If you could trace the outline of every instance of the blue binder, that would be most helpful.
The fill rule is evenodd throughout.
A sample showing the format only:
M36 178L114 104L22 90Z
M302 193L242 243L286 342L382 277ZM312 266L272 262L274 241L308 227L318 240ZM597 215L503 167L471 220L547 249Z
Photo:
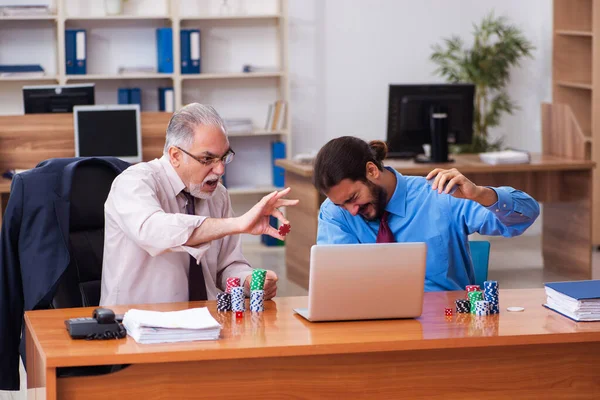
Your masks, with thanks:
M160 73L174 73L173 64L173 37L172 28L158 28L156 32L157 48L157 71Z
M600 299L600 280L586 280L584 281L576 281L560 282L546 283L545 286L555 290L556 291L577 300L583 300Z
M158 89L159 107L159 111L168 112L174 112L174 91L172 87L159 87Z
M130 89L129 98L129 104L137 104L139 105L141 110L142 104L142 98L141 89L139 88L132 88Z
M129 104L130 98L130 89L126 88L119 88L118 91L118 104Z
M200 30L196 29L182 29L180 33L181 74L199 74L201 70L200 67Z
M66 74L81 75L87 73L87 51L86 36L87 38L86 30L80 29L65 29L65 52Z
M278 187L284 187L285 183L284 174L285 172L283 168L275 165L275 161L278 159L286 158L286 151L284 142L279 141L277 142L272 142L271 150L272 160L273 176L272 180L273 186Z

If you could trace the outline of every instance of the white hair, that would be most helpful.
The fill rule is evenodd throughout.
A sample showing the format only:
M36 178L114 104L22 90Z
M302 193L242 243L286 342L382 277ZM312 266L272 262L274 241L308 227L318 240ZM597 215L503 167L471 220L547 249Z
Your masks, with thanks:
M227 132L223 120L217 112L212 106L196 103L192 103L182 108L173 114L168 125L166 133L166 139L163 153L167 156L170 146L177 146L185 149L189 149L193 143L195 128L200 125L209 126L214 126L220 129L226 136Z

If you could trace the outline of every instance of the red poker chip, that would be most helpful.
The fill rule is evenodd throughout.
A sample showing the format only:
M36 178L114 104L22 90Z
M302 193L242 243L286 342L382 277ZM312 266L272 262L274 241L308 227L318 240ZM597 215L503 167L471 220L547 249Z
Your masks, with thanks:
M284 224L279 227L279 231L278 231L281 236L286 236L291 230L291 225L289 224Z

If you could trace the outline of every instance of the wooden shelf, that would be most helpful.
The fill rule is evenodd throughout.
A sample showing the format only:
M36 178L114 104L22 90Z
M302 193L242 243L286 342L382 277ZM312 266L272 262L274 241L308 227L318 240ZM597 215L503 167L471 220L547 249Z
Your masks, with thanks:
M57 19L57 15L34 15L30 16L0 16L0 21L52 21Z
M228 133L228 137L241 137L264 136L272 136L279 135L284 136L289 134L290 133L286 130L277 130L273 131L261 130L256 130L251 132L233 133Z
M22 81L29 81L33 82L38 81L42 82L46 81L56 81L58 80L56 76L33 77L22 76L11 76L7 77L0 77L0 81L11 81L15 82Z
M255 72L245 73L209 73L193 74L181 75L181 80L199 80L222 79L241 79L264 78L278 78L284 76L283 72Z
M167 74L156 73L152 74L111 74L97 74L75 75L66 75L66 81L85 80L83 81L96 80L124 80L137 79L135 80L144 79L169 79L173 78L173 74Z
M65 22L74 21L99 21L97 20L106 21L116 21L139 20L164 20L172 18L167 15L117 15L115 16L69 16L65 18Z
M271 19L276 20L282 17L280 14L257 14L255 15L220 15L204 16L200 16L182 17L181 20L182 22L189 21L217 21L221 20L225 21L230 20L269 20Z
M573 88L578 89L591 90L592 88L592 84L590 83L581 82L563 81L557 81L556 84L563 87Z
M593 33L590 31L570 30L557 30L556 33L557 35L568 36L593 37Z
M230 195L237 195L258 194L267 194L277 190L283 190L283 188L279 188L272 186L265 186L261 187L228 187L227 189Z

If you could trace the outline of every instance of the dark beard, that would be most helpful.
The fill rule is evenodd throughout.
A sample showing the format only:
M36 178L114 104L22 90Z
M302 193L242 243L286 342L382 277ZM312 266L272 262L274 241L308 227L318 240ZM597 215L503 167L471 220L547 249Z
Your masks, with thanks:
M367 180L366 183L374 200L372 203L375 211L375 216L371 218L367 218L367 217L361 214L364 219L368 221L375 221L380 219L385 211L385 208L387 204L387 190L383 187L373 183Z

